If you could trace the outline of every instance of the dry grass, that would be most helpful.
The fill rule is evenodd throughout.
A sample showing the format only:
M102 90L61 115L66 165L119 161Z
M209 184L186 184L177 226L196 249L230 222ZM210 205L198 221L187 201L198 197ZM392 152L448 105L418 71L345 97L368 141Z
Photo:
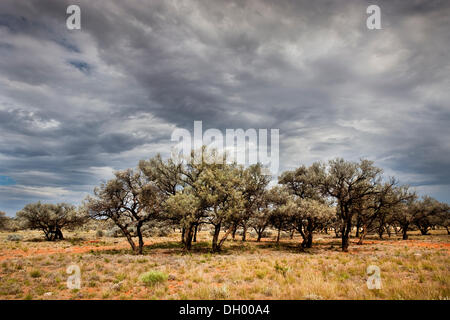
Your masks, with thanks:
M449 236L442 233L429 236L412 235L410 241L402 241L393 236L391 240L379 241L370 238L363 246L352 245L349 253L342 253L339 249L339 240L327 235L317 235L313 249L303 252L298 249L299 239L289 240L284 239L278 247L271 238L258 244L253 238L244 243L240 241L227 241L223 253L213 254L209 253L210 237L208 233L201 233L190 254L186 254L178 243L179 234L164 238L147 239L144 256L132 255L124 239L106 238L96 239L95 232L66 234L68 240L52 243L39 240L42 236L36 232L19 232L25 239L17 242L6 241L8 233L0 233L0 299L448 299L450 295L450 283ZM369 290L366 285L368 265L376 265L381 269L382 288L378 290ZM80 290L67 288L67 266L77 264L81 270L82 281ZM142 281L142 275L149 272L167 276L149 285Z

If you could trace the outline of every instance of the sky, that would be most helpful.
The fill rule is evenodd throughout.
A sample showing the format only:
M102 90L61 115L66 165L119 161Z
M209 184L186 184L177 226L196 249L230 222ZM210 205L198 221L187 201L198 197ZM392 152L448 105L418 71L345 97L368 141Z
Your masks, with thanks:
M35 201L80 203L96 186L112 177L114 171L136 166L139 160L149 158L159 153L168 158L172 146L171 135L177 127L192 130L194 121L202 121L203 129L279 129L280 172L319 160L324 161L338 157L353 161L363 158L373 160L384 172L415 188L419 194L426 194L450 203L450 1L296 1L292 0L216 1L212 0L194 1L124 1L0 0L0 210L12 216L26 204ZM373 3L381 8L381 30L368 30L366 8ZM81 9L81 30L67 30L67 6L77 4Z

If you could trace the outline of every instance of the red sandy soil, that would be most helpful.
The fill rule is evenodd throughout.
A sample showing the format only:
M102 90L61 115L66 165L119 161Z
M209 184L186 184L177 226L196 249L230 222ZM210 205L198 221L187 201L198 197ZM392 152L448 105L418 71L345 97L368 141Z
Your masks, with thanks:
M107 246L94 246L90 245L82 246L75 246L68 248L43 248L39 249L35 248L30 248L25 251L21 249L7 250L0 250L0 261L18 257L26 257L42 255L48 255L61 253L72 254L84 253L92 251L99 251L119 249L123 249L128 247L128 244L126 242L115 245ZM84 243L94 243L99 241L93 240L91 241L87 241Z
M372 240L368 241L364 241L364 244L375 244L388 245L405 246L425 248L434 249L445 249L450 250L450 243L425 242L416 240L405 240L395 241L375 240Z
M93 240L89 241L85 241L86 246L75 246L68 248L31 248L25 251L20 249L8 250L8 249L0 251L0 261L16 258L19 258L42 255L48 255L61 253L72 254L86 253L92 251L101 251L119 249L124 249L128 248L128 242L122 242L116 245L104 246L94 246L88 244L98 242L98 240ZM450 243L425 242L416 240L402 240L398 241L376 240L366 240L362 246L352 245L351 248L357 250L349 250L355 253L368 244L385 245L404 246L432 249L445 249L450 251ZM150 243L146 243L147 246Z

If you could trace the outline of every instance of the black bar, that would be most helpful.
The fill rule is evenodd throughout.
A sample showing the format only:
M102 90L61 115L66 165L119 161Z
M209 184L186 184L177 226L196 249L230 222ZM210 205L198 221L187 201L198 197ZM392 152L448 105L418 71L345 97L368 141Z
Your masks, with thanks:
M131 319L139 314L141 319L251 319L303 319L309 314L314 314L320 318L333 317L344 318L360 315L384 316L388 314L390 319L398 316L402 318L410 314L415 315L426 310L433 310L433 314L445 314L445 310L449 305L448 300L416 301L382 301L378 300L364 301L347 300L339 301L335 300L315 301L274 300L267 301L263 300L230 300L226 301L172 300L150 301L134 301L128 300L110 301L49 301L0 301L0 309L3 315L10 311L17 317L21 312L25 315L31 311L37 315L46 315L51 310L58 313L58 318L72 317L79 317L83 319L87 317L97 316L103 319L109 317L125 319Z

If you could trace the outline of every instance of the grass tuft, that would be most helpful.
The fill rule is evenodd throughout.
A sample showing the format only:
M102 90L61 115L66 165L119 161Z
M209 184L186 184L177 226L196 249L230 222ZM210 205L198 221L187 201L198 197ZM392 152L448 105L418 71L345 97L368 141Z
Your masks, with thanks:
M167 281L168 277L168 275L160 271L150 271L140 275L139 280L148 286L153 286L159 283L161 283Z

